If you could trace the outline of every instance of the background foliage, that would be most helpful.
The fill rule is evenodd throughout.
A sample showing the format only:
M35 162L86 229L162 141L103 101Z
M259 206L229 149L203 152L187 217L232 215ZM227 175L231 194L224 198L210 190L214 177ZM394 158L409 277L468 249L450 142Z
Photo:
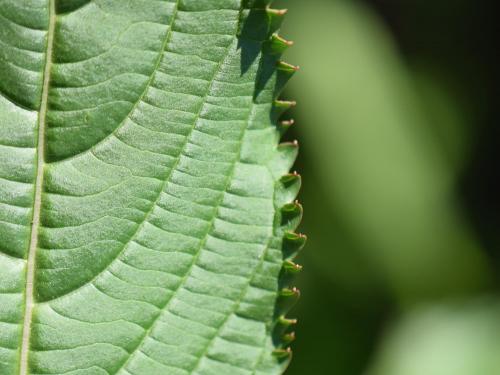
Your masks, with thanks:
M287 53L287 60L302 67L286 94L299 102L294 114L297 121L289 137L301 140L301 153L297 167L305 181L301 199L307 209L302 229L310 237L301 259L306 267L299 280L304 295L294 313L300 317L292 364L287 374L396 375L491 375L500 373L500 321L497 277L499 228L497 182L498 127L494 110L498 63L490 37L494 24L492 6L485 1L311 0L280 2L290 10L283 34L298 44Z

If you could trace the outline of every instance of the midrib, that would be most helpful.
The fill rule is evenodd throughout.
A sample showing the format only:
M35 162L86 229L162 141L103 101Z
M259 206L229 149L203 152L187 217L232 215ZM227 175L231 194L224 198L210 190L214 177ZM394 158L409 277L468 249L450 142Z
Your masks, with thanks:
M19 375L28 375L29 365L28 367L30 344L31 330L34 302L34 279L36 263L36 253L38 245L38 240L40 221L40 213L41 209L45 158L45 136L49 89L55 26L56 15L55 12L55 0L48 0L49 22L47 34L47 41L45 63L43 78L42 94L39 114L37 138L37 152L35 189L30 243L27 257L25 299L25 313L24 317L20 358Z

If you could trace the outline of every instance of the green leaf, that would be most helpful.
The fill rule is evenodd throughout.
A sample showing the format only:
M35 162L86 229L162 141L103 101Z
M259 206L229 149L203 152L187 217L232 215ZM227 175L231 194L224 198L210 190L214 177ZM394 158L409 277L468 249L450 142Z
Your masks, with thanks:
M456 116L439 114L427 104L430 99L443 107L451 100L436 91L423 100L414 84L411 72L399 55L392 37L378 16L362 2L347 0L295 2L290 11L289 32L301 47L290 50L293 60L308 68L290 83L302 108L307 108L307 115L296 113L308 125L296 127L306 146L304 154L308 162L303 169L311 175L303 196L311 210L324 215L315 215L307 222L313 239L311 258L326 275L330 275L336 284L343 283L348 290L355 288L373 295L375 283L387 289L405 304L428 298L470 293L478 290L488 283L491 271L478 239L468 223L458 199L460 157L448 157L448 150L460 150L461 146L452 142L461 139L445 129L460 129L460 124L454 123ZM438 135L440 126L448 142L442 142ZM299 29L295 27L300 21L304 26Z
M496 375L500 374L500 305L497 297L483 297L468 301L450 301L437 303L412 310L394 325L383 341L371 369L365 374L370 375L456 375L487 374Z
M281 374L289 359L290 320L282 318L297 292L287 286L287 275L296 271L291 260L303 243L303 237L293 233L302 213L301 206L293 202L300 186L300 176L287 174L296 157L297 144L277 145L284 129L277 120L287 104L274 102L294 70L279 63L281 48L274 41L284 12L268 9L268 1L206 0L0 0L0 374L142 375L165 374Z

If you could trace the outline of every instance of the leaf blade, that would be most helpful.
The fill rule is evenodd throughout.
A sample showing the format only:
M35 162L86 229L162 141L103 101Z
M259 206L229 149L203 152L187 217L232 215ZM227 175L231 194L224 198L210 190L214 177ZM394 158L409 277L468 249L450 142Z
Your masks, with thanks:
M247 8L238 1L162 1L158 4L180 7L171 16L164 49L146 86L136 83L135 76L119 74L92 85L68 85L107 67L98 64L100 43L75 53L73 61L62 39L74 44L68 27L78 18L87 23L98 7L110 19L138 18L156 16L149 7L139 13L141 1L130 2L129 7L120 7L115 0L102 0L69 9L63 2L57 4L68 11L56 17L51 86L40 91L47 93L47 158L39 148L43 181L37 179L39 208L40 226L35 219L36 239L31 246L35 279L33 313L26 309L24 329L32 338L24 340L21 373L127 374L134 373L281 373L286 360L272 356L272 350L282 344L272 336L276 327L275 312L283 263L282 236L297 221L292 218L281 228L282 198L296 195L295 187L288 193L281 193L279 178L289 170L296 153L277 146L280 134L272 104L291 72L276 71L277 57L264 54L266 44L276 30L272 14L264 9ZM65 127L71 132L87 119L92 125L85 128L105 136L76 137L84 149L57 135ZM118 102L129 101L129 89L134 86L139 96L117 127L108 127L120 117L108 109ZM100 109L108 117L85 117L90 106ZM7 362L6 373L17 373L15 356ZM81 69L73 78L63 70L76 63ZM126 83L120 87L114 80L117 76ZM40 118L45 112L38 107Z

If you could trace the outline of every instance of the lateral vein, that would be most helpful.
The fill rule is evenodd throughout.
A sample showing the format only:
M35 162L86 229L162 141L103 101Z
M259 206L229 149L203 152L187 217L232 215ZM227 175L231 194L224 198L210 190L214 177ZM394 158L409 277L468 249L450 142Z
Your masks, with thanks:
M26 275L25 308L21 348L19 374L22 375L28 375L30 342L32 321L34 304L34 282L36 263L36 255L38 243L42 198L45 158L45 137L50 79L56 18L55 7L55 0L48 0L49 22L47 34L47 41L41 101L39 113L37 140L37 151L36 174L31 235L27 259Z

